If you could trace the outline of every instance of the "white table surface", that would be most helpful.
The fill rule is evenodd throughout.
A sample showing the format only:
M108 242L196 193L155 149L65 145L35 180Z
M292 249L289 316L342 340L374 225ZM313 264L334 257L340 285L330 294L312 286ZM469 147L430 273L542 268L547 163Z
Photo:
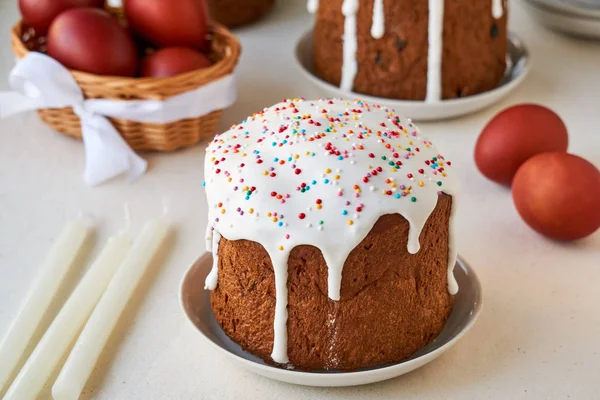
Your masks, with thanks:
M547 105L560 112L570 130L570 150L600 166L600 44L566 38L537 26L514 0L510 24L529 46L536 64L524 85L502 103L475 115L441 123L421 124L422 129L454 163L464 186L458 217L459 253L477 269L484 287L485 304L480 320L464 339L438 360L404 377L363 387L332 389L302 387L271 381L240 369L207 345L185 320L178 303L178 286L184 272L204 250L206 204L202 188L203 145L171 154L146 154L151 166L147 175L132 186L118 179L97 188L84 187L81 177L84 163L82 144L45 128L33 112L0 121L0 336L4 333L15 314L40 263L67 220L83 212L96 218L98 228L94 255L107 237L123 225L123 203L131 205L133 225L136 232L144 221L161 213L165 201L177 230L162 259L145 278L85 388L84 399L391 399L600 399L600 232L578 243L558 244L537 235L522 222L515 210L508 190L484 179L475 168L472 153L479 130L495 112L513 103L536 101ZM224 114L223 129L253 112L289 96L319 97L319 93L297 74L292 55L295 39L311 25L311 16L305 12L304 0L280 0L272 14L261 23L238 31L244 48L239 69L239 101ZM6 76L13 63L7 31L17 19L16 0L0 0L0 24L4 37L0 45L0 76ZM0 89L7 89L3 78Z

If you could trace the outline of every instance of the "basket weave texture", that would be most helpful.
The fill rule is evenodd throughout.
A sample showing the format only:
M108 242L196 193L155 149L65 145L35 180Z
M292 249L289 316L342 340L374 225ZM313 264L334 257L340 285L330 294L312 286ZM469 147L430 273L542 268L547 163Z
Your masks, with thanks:
M237 65L241 50L241 46L233 34L221 25L214 25L212 31L212 48L210 56L216 62L210 67L167 78L132 78L109 76L101 76L74 70L69 71L82 90L86 99L98 98L118 100L162 100L197 88L232 73ZM108 118L113 125L131 147L138 151L170 151L194 145L205 138L215 136L222 111L222 109L200 117L180 120L164 124L145 123L116 118ZM66 135L81 139L81 123L71 107L66 108L46 109L37 110L40 118L53 129ZM23 58L29 51L21 39L22 25L20 21L11 31L11 43L13 51L18 58Z

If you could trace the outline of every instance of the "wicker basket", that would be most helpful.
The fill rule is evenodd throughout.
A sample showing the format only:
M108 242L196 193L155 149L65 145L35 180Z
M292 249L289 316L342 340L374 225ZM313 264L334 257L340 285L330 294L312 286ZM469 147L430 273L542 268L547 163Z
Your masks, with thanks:
M109 76L102 76L71 70L70 71L75 80L81 88L86 98L99 98L121 100L162 100L181 93L192 90L217 79L232 73L237 64L241 47L236 37L223 26L215 25L212 31L212 47L211 58L218 61L211 67L167 78L129 78ZM177 149L194 145L204 138L211 137L217 132L217 127L222 111L219 110L197 118L186 119L164 124L144 123L115 118L108 118L130 146L135 150L173 151ZM63 108L38 110L41 119L52 128L66 135L81 139L81 127L79 119L74 113L71 107ZM12 48L17 58L23 58L29 51L21 39L21 23L19 22L11 31Z

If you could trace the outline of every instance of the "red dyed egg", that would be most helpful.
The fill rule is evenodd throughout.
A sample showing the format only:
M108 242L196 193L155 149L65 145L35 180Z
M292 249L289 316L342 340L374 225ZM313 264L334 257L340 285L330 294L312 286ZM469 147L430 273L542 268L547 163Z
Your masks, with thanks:
M186 47L171 47L158 50L153 54L146 57L142 60L141 69L141 75L145 77L169 77L210 66L212 63L203 53Z
M102 7L105 0L19 0L19 7L23 20L24 24L34 29L39 36L45 34L53 21L61 12L70 8L79 7Z
M554 152L537 155L525 162L519 169L513 180L512 187L513 200L519 213L526 223L537 232L553 239L565 241L580 239L593 233L600 227L600 171L592 164L580 157L571 154Z
M118 24L117 20L105 11L91 8L74 8L60 14L51 25L47 38L48 54L68 68L100 75L127 76L135 76L138 66L138 54L133 40L127 30Z
M138 35L161 47L180 46L190 47L205 50L209 50L209 43L207 37L209 30L209 23L208 10L205 0L124 0L123 5L126 17L129 23Z
M523 104L508 108L496 115L484 128L477 141L475 148L475 161L478 168L484 176L491 180L504 185L510 185L517 170L526 160L535 155L546 152L566 152L568 145L568 135L566 127L561 119L555 112L541 105L529 104Z

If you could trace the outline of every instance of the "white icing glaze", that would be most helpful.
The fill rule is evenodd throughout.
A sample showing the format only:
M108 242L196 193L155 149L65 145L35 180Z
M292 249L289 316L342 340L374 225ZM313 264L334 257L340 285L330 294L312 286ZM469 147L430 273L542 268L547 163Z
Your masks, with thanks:
M213 264L210 272L205 281L205 289L212 290L216 289L218 281L218 249L219 243L221 236L218 231L211 230L212 232L211 249L208 251L211 251L213 256Z
M419 251L419 234L437 202L439 191L452 195L456 208L457 183L449 165L430 142L420 136L419 131L409 120L398 118L391 109L358 101L328 100L309 101L289 100L264 110L215 138L208 147L205 163L205 184L209 210L209 232L213 228L211 247L216 259L219 233L229 240L247 239L260 243L269 254L275 274L276 304L275 308L273 361L287 363L287 262L290 251L298 245L313 245L321 250L328 269L328 296L339 301L343 265L350 252L363 240L380 216L398 212L410 223L408 251L413 254ZM448 253L448 284L450 293L455 293L457 288L452 272L456 256L453 238ZM217 266L216 261L206 287L216 286Z
M288 362L287 347L288 338L287 331L287 323L288 313L287 309L288 299L287 281L288 277L288 262L289 250L285 251L274 250L270 247L271 251L267 250L274 268L276 300L274 320L274 342L271 357L274 361L284 364Z
M212 243L213 233L213 229L211 224L208 224L206 230L205 242L206 246L206 251L208 252L212 252L213 248Z
M356 16L358 12L359 5L358 0L344 0L342 7L342 13L344 17L343 52L342 74L340 88L351 91L353 89L354 79L358 69L356 56L357 50L357 41L356 30L357 32Z
M494 19L498 19L502 17L504 12L503 5L503 0L492 0L492 15Z
M313 14L317 12L319 4L319 0L308 0L307 5L307 9L309 13Z
M448 258L449 260L447 282L448 280L448 290L451 295L454 295L458 293L459 287L453 272L454 266L457 258L458 252L456 242L456 237L455 216L457 207L454 202L456 199L456 195L453 199L453 203L450 216L449 223L449 239L448 247L449 245Z
M441 100L441 84L442 78L441 74L443 41L444 0L429 0L428 46L428 66L427 81L426 102L436 102Z
M383 0L374 0L373 10L373 14L371 30L371 35L374 39L378 39L382 38L385 32L385 24L384 7Z

